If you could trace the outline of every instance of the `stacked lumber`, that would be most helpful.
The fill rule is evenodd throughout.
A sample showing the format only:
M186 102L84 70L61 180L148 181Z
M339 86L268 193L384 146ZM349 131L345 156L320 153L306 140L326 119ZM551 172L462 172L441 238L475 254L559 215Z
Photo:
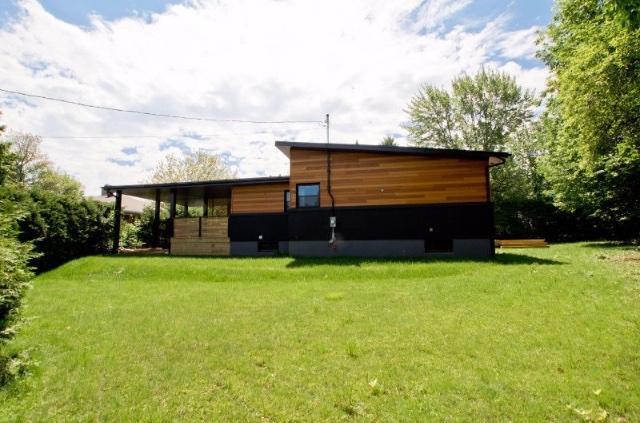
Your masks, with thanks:
M174 220L174 237L171 238L171 254L176 255L219 255L226 256L230 254L230 241L228 237L228 218L224 217L199 217L195 218L179 218Z
M546 248L550 245L543 239L512 239L510 240L496 240L496 245L501 248Z

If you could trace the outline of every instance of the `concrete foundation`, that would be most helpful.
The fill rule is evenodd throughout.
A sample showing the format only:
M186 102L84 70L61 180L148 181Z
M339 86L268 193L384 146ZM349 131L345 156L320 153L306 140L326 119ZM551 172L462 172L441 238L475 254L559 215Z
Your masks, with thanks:
M439 253L425 253L425 242L421 240L352 240L348 241L340 240L336 242L335 248L330 247L328 241L289 241L289 255L294 256L309 257L348 256L371 257L452 257L486 258L492 255L491 239L453 239L453 252Z
M258 242L230 242L230 256L273 256L279 254L288 254L289 250L288 246L289 242L283 241L278 242L278 251L259 251L258 246Z

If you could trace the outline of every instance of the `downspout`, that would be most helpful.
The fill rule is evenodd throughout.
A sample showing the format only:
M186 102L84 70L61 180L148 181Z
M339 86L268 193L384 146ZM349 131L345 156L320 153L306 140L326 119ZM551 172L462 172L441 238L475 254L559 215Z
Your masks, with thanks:
M336 223L335 212L335 199L332 192L331 181L331 151L329 147L329 114L326 114L327 141L327 163L326 167L327 171L327 189L329 196L331 200L331 214L329 224L331 230L331 234L330 238L329 243L330 248L336 249L335 241L336 243L335 230Z

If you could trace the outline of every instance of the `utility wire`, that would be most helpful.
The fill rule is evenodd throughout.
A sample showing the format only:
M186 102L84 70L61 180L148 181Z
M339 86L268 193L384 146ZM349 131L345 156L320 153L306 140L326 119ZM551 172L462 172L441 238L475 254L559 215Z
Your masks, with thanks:
M264 121L254 120L232 119L222 119L179 115L165 114L143 111L118 108L89 104L75 101L16 91L0 88L0 92L12 94L58 102L95 109L112 111L117 112L144 115L148 116L197 121L222 122L256 124L322 124L325 122L318 120L298 120Z

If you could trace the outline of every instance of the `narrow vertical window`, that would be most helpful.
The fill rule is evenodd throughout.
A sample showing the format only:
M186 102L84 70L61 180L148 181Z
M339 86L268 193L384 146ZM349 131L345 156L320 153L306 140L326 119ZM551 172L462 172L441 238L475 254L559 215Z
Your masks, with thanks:
M290 192L289 190L285 190L284 193L284 211L287 212L290 206Z

